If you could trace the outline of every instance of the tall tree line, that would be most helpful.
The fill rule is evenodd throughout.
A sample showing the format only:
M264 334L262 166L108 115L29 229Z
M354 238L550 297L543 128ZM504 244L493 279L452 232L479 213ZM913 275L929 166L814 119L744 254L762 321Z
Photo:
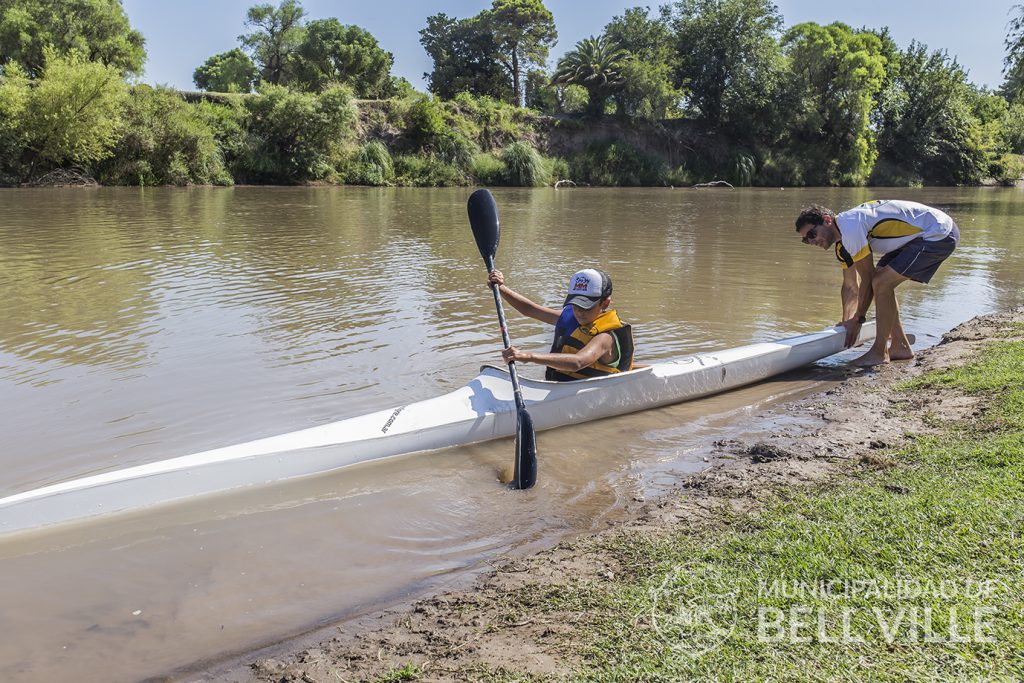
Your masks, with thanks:
M279 5L263 4L253 6L246 13L244 24L247 31L238 37L240 46L211 57L194 72L194 83L201 89L222 92L249 92L263 84L286 86L297 90L313 92L320 91L333 84L347 85L360 98L386 98L407 92L412 87L391 75L394 56L381 48L376 38L360 26L342 24L336 17L307 21L307 13L298 0L282 0Z
M610 19L600 34L580 41L553 65L547 60L557 38L553 16L541 0L494 0L489 8L472 17L429 16L419 38L434 66L425 76L432 100L392 74L393 58L367 30L332 18L311 20L298 0L252 6L239 20L238 44L200 64L193 78L201 90L258 94L217 108L178 106L165 93L126 83L142 72L146 41L130 25L120 0L4 0L0 5L0 176L18 180L52 167L86 164L120 180L203 182L231 177L259 180L324 177L333 173L351 127L351 97L405 102L386 109L396 146L462 164L507 138L508 114L499 107L524 105L542 113L579 116L581 120L615 117L624 127L639 121L679 121L695 134L702 172L729 170L739 181L769 184L974 183L986 177L1011 177L1024 147L1024 6L1016 6L1007 27L1004 83L995 93L975 86L954 58L920 43L899 47L884 28L856 28L840 23L786 25L771 0L680 0L652 11L638 6ZM456 130L450 126L454 110L483 118L472 129ZM306 150L293 171L274 159ZM260 146L261 136L281 137L277 144ZM665 177L644 171L637 178Z

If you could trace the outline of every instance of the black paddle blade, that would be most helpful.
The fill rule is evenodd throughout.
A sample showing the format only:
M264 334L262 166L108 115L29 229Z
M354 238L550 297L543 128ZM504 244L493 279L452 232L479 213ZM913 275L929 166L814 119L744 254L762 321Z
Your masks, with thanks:
M497 250L500 238L500 232L498 210L493 196L488 189L478 189L470 196L467 206L470 222L479 251L484 260L490 269Z
M532 418L525 409L520 409L518 413L515 466L514 477L510 487L517 489L529 489L536 483L537 473L537 459L536 438Z

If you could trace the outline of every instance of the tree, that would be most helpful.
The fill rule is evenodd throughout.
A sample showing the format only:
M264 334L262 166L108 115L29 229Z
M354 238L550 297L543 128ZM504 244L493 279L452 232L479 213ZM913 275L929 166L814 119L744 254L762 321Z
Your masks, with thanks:
M559 63L552 81L558 84L573 84L580 85L587 89L589 99L587 113L592 116L599 116L603 113L605 104L609 96L624 86L625 81L621 73L621 64L628 55L624 50L605 36L595 38L591 36L578 42L573 50L567 53Z
M31 95L31 84L23 69L17 62L6 65L4 77L0 78L0 184L11 184L19 182L23 176L21 160L27 145L28 140L24 124L26 112Z
M269 4L256 5L248 10L245 25L253 30L238 37L240 42L251 51L255 61L260 67L262 81L274 84L282 83L286 78L291 58L303 39L303 19L306 13L297 0L282 0L277 8Z
M620 64L620 70L624 79L624 86L613 95L619 114L632 118L662 119L677 113L683 94L672 84L672 77L678 58L673 42L673 36L664 18L649 18L649 9L638 7L626 10L624 16L616 16L605 28L605 35L620 46L627 54Z
M140 73L146 58L142 34L131 28L120 0L3 0L0 4L0 68L12 62L19 64L30 78L37 78L45 67L44 49L49 46L61 54L74 49L87 60L114 67L122 75L136 75Z
M993 155L1002 151L995 148L1002 141L1000 132L994 130L987 136L983 135L983 124L992 123L996 125L1008 115L1005 102L994 101L991 95L976 93L967 80L967 73L943 51L928 52L927 46L915 41L903 52L895 53L887 67L891 83L878 107L877 120L879 160L875 182L963 184L980 180L987 167L986 136Z
M65 56L59 55L55 49L47 47L44 51L44 67L24 106L21 135L26 145L27 178L42 170L65 165L84 165L109 157L119 131L123 104L127 93L127 87L116 67L91 61L74 51Z
M713 130L723 130L738 136L748 137L770 127L771 117L766 114L775 108L784 70L777 36L783 22L777 8L768 0L681 0L671 9L670 20L675 33L679 62L676 74L676 85L688 92L688 101L700 120Z
M426 28L420 30L420 42L435 65L430 73L424 74L428 81L428 91L443 99L452 99L462 91L478 96L488 96L508 102L512 96L511 80L501 66L496 41L488 23L477 17L459 20L442 13L428 17Z
M197 87L203 90L218 92L227 92L250 93L254 85L258 74L256 66L248 56L239 48L235 48L227 52L210 57L203 65L196 69L193 75L193 81Z
M552 14L544 5L542 0L493 0L492 8L485 16L498 49L498 58L511 77L513 86L513 103L519 106L523 105L523 74L534 66L541 67L545 65L549 49L557 40L557 32Z
M790 58L792 72L791 93L787 100L792 108L793 120L789 128L790 141L807 164L806 179L811 184L862 184L871 172L877 155L874 135L871 129L869 117L884 81L886 63L879 36L869 31L856 31L838 21L825 27L809 21L795 26L784 35L783 45Z
M335 18L312 21L306 25L304 39L294 52L293 81L303 89L319 91L331 83L341 83L350 86L358 97L369 98L381 97L391 88L390 73L393 63L393 55L380 47L376 39L367 31L357 26L343 25Z
M1002 94L1012 103L1018 100L1024 92L1024 5L1014 5L1011 11L1015 10L1018 14L1010 21L1008 34L1005 43L1007 54L1004 60L1004 67L1003 72L1005 79L1001 89Z
M1024 102L1018 101L1009 106L1002 133L1009 151L1014 154L1024 155Z

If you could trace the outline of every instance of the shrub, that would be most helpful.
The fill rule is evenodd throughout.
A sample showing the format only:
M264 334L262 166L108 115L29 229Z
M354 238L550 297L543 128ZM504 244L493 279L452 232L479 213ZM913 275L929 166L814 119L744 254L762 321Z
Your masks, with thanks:
M557 157L542 157L545 170L545 174L549 183L553 184L561 180L572 180L568 162L564 159Z
M394 176L394 169L392 160L386 146L380 140L373 140L364 145L361 149L359 154L358 161L375 167L379 170L384 177L389 178Z
M258 96L245 99L245 105L249 114L246 145L239 163L239 173L248 180L256 182L289 183L326 179L334 175L334 163L340 159L340 149L343 142L353 135L356 116L350 90L342 86L331 86L318 94L293 92L282 86L263 84Z
M692 172L683 165L681 165L673 169L671 169L666 173L665 181L669 186L676 187L691 186L696 184Z
M155 89L141 84L136 87L128 101L125 113L126 124L121 137L115 145L113 156L98 167L98 176L102 183L129 185L174 185L211 184L230 185L233 181L226 169L211 126L195 106L187 104L176 92L168 89Z
M362 146L345 174L345 182L351 184L377 186L389 185L395 181L395 172L393 160L385 145L380 140L373 140Z
M245 151L247 141L248 111L240 98L229 98L222 102L203 101L193 106L194 113L209 126L219 149L226 168L233 171L237 165L238 161Z
M421 156L403 155L395 158L394 163L396 179L399 185L416 186L460 186L466 184L466 178L463 172L454 166L431 156Z
M489 151L506 146L517 140L525 139L533 132L530 123L537 114L529 110L516 107L487 96L475 97L468 93L459 93L452 102L445 102L449 125L457 132L472 140L483 150Z
M661 186L666 184L665 180L667 173L663 163L624 142L616 140L593 144L572 157L569 162L571 176L574 181L593 185L612 186Z
M756 170L755 160L751 155L743 153L738 153L733 156L729 177L730 182L736 186L751 186Z
M532 187L544 185L547 181L547 174L541 157L531 146L522 142L513 142L502 151L501 159L506 169L506 179L509 185Z
M471 165L479 149L473 142L461 134L453 132L449 134L438 136L433 139L428 147L431 152L442 161L467 170Z
M995 173L994 179L1002 185L1007 186L1014 186L1024 178L1024 155L1012 154L1006 154L1001 157L993 164Z
M913 170L884 159L879 159L876 163L869 178L869 185L888 187L919 187L923 185L923 180L919 174Z
M476 156L470 168L470 172L476 184L486 186L504 185L506 173L505 165L500 159L489 153L484 153Z
M754 184L762 186L788 186L795 187L807 185L802 157L791 152L764 152L762 156L760 166L754 178Z
M437 101L428 97L420 97L413 101L407 112L408 127L407 133L410 138L420 145L427 145L437 137L451 134L451 130L445 122L442 110Z

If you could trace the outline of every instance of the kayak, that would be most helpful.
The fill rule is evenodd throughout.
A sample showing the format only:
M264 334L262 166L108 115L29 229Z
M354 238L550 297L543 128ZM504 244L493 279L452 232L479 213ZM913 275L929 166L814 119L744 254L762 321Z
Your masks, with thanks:
M508 370L485 365L478 376L466 385L443 396L303 430L49 485L0 499L0 536L29 531L120 512L135 511L191 498L330 472L355 464L383 458L487 441L516 434L517 412ZM612 375L567 382L520 379L522 394L537 431L649 409L707 396L759 381L822 359L843 349L845 331L838 327L784 339L672 359ZM862 326L861 342L874 336L874 322Z

